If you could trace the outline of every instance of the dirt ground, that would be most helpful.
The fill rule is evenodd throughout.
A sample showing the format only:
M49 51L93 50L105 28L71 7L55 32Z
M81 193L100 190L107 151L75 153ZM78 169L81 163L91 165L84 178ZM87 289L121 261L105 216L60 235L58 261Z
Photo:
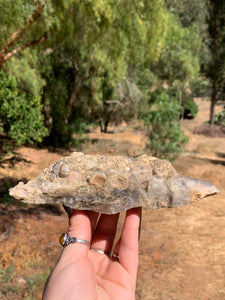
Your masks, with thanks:
M193 133L196 127L208 120L210 103L205 100L195 99L200 111L194 120L183 120L183 127L189 140L185 153L172 164L181 174L211 181L221 190L220 194L206 198L194 204L180 208L152 210L144 210L143 214L136 299L141 300L198 300L214 300L225 299L225 137L207 137L203 135ZM0 203L0 220L0 299L41 299L42 290L46 277L56 261L61 250L57 240L61 233L67 231L67 217L60 207L44 206L37 207L12 203L6 192L7 188L21 180L27 180L39 174L43 169L63 155L68 155L67 151L50 152L45 149L39 149L22 147L16 151L23 157L16 160L9 156L7 161L0 165ZM113 134L102 134L97 131L90 133L91 145L83 152L90 153L99 153L136 155L144 152L145 138L142 131L133 126L127 126L117 133ZM216 106L217 111L222 109L222 103Z

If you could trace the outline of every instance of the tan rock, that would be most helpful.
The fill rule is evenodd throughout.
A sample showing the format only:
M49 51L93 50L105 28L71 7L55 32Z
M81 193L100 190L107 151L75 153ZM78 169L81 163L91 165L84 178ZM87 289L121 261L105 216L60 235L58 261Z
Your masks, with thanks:
M87 155L76 152L70 156L62 158L45 170L39 176L25 184L21 182L16 186L10 190L10 195L17 199L25 202L38 204L45 203L61 203L72 208L92 210L103 213L112 214L134 207L147 207L154 209L165 207L169 207L182 206L211 194L220 192L213 184L208 181L187 177L178 174L169 161L163 160L148 156L144 154L137 157L115 156Z

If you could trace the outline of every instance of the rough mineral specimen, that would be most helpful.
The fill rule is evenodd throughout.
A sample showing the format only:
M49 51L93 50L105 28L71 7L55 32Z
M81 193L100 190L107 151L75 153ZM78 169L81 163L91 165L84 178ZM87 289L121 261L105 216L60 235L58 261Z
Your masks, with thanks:
M134 207L148 207L152 209L182 206L211 194L220 192L213 184L208 181L201 180L183 176L178 174L169 161L163 160L148 156L144 154L136 157L115 156L86 155L76 152L69 156L61 159L56 162L34 179L25 184L21 182L16 186L10 190L10 195L17 199L30 203L61 203L72 208L92 210L103 213L112 214Z

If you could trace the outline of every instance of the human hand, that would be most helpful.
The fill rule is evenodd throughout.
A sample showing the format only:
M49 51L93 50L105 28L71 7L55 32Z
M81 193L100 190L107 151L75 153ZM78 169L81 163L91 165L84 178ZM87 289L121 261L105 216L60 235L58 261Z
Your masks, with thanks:
M138 260L138 244L141 208L134 208L127 211L120 239L115 246L113 252L118 254L119 258L113 258L107 255L112 251L113 243L115 238L117 225L119 214L111 215L106 215L102 214L98 220L98 213L91 211L85 211L73 210L70 217L69 236L85 240L90 241L90 249L85 244L77 243L70 244L63 249L61 256L47 282L43 296L43 300L95 300L113 299L135 300L135 294ZM102 250L104 253L95 252L94 249Z

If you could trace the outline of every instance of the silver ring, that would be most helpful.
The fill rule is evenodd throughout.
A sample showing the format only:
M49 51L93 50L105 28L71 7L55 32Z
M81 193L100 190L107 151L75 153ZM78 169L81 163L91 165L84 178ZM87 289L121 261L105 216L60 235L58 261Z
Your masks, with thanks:
M94 248L91 248L89 249L98 253L103 254L108 256L109 254L105 252L102 250Z
M64 248L68 245L72 243L80 243L88 246L89 248L90 244L88 241L76 238L77 237L69 237L71 236L67 233L63 233L60 237L59 242Z
M112 256L112 258L117 259L119 259L119 254L117 253L113 253Z

